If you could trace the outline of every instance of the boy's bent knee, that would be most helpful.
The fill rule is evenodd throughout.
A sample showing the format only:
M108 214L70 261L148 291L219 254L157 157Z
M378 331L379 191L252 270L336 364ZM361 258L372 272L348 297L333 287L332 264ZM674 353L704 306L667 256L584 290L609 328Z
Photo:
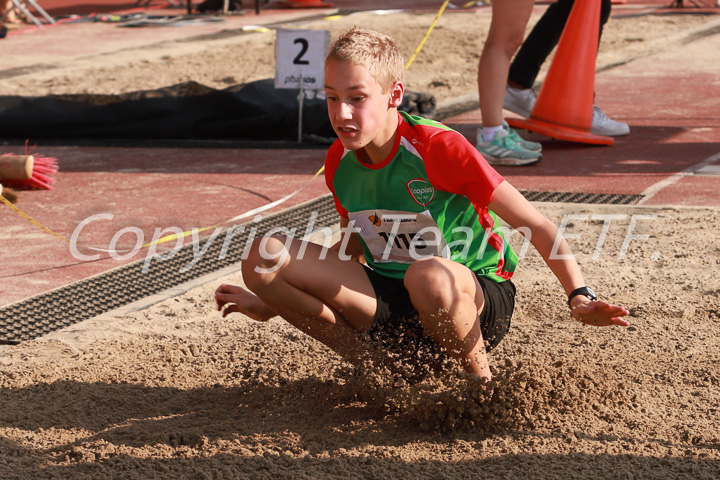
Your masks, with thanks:
M408 287L415 285L422 285L439 281L441 276L437 272L442 272L443 268L442 262L436 257L431 257L416 261L409 265L404 278L405 286Z
M255 239L249 247L241 266L244 280L252 290L254 286L258 286L269 282L282 267L286 263L289 253L286 243L287 237L266 236L258 239Z
M404 280L405 287L409 291L414 304L418 307L422 308L422 304L431 304L435 305L452 303L455 296L454 292L455 284L454 278L452 273L443 263L440 259L434 257L423 260L414 262L407 270Z

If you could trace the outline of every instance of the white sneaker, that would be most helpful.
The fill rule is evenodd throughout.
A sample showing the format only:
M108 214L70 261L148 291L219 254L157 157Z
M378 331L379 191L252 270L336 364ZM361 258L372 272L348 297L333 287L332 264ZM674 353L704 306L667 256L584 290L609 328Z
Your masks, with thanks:
M519 115L525 118L529 118L534 107L537 97L536 92L532 89L518 89L507 85L504 100L503 108ZM631 132L627 123L615 121L608 117L598 106L594 106L591 128L591 133L598 135L609 136L620 136L627 135Z
M615 121L608 117L598 106L593 106L593 115L591 129L591 133L604 136L620 136L627 135L631 132L627 123Z
M525 118L529 118L535 104L537 96L536 92L532 88L526 89L518 89L507 85L504 99L503 108L519 115Z

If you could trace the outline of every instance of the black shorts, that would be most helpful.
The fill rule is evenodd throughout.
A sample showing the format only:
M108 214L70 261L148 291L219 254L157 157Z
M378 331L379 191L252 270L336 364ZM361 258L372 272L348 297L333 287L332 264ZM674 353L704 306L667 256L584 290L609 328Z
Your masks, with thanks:
M376 294L378 303L373 325L367 332L369 340L389 352L396 364L400 364L403 368L401 374L408 379L422 380L429 372L436 372L448 359L445 349L437 342L424 333L421 323L402 279L396 279L381 275L369 268L364 267ZM509 330L515 302L515 285L509 280L498 283L488 278L475 274L484 292L485 305L479 317L481 329L487 353L496 347Z

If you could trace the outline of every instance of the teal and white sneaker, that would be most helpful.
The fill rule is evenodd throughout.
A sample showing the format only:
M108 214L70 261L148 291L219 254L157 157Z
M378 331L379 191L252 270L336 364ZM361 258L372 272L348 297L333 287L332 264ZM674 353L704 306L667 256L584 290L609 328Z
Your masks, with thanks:
M529 141L524 139L513 129L509 125L505 120L502 120L502 127L506 130L513 140L514 140L521 146L525 149L535 152L541 152L542 148L542 144L541 143Z
M542 158L542 153L525 149L507 132L503 129L491 142L482 142L482 137L480 132L478 132L478 141L476 147L490 165L509 166L521 166L533 164L539 162Z

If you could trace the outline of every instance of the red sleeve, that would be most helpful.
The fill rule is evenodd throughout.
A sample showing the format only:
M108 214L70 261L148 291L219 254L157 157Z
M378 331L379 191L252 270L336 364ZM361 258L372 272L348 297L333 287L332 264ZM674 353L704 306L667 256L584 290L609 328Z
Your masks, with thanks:
M332 193L336 208L336 209L341 217L348 218L348 212L340 204L334 189L333 180L339 164L344 152L344 148L339 140L336 140L331 146L326 156L325 163L325 178L326 184L331 192Z
M443 131L433 136L429 145L427 158L424 158L428 179L435 187L448 192L463 195L476 205L487 206L495 189L505 180L492 166L491 167L477 149L460 134L454 131Z

